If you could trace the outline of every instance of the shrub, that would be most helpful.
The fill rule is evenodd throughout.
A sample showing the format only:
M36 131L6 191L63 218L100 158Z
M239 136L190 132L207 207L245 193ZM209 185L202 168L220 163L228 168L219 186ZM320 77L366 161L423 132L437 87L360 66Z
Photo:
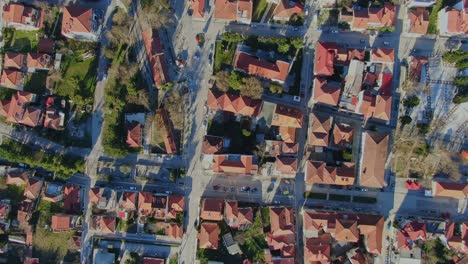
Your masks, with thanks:
M242 129L242 135L245 137L250 137L252 133L251 131L246 129Z
M429 125L425 123L421 123L417 124L417 126L418 130L419 128L419 133L424 135L428 133L429 131Z
M233 71L229 77L228 81L231 88L235 90L239 90L243 84L242 79L240 75L237 71Z
M412 118L410 116L404 115L406 116L401 116L400 119L400 121L403 126L407 124L410 124L412 122Z
M406 107L410 107L411 108L416 106L419 105L420 101L420 99L415 95L408 97L403 101L403 105Z

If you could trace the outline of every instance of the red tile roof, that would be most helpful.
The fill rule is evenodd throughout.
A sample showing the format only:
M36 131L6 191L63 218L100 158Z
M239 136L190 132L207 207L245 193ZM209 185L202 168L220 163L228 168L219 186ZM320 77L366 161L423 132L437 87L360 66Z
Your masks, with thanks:
M20 202L17 214L17 220L21 223L23 224L27 222L30 218L32 213L32 209L33 205L31 201L27 200L22 200L24 201Z
M455 225L457 225L453 222L448 222L447 224L446 222L445 236L450 247L462 253L468 253L468 222L462 223L461 226L461 234L459 235L455 235Z
M200 233L198 234L198 238L199 242L198 247L204 249L214 249L214 250L218 249L218 244L220 231L219 227L217 223L211 223L205 222L201 224Z
M17 185L17 186L26 184L29 177L31 177L31 172L27 171L11 171L13 172L8 172L6 175L6 184L9 185Z
M105 216L101 215L92 215L91 226L94 230L100 231L102 233L113 233L115 232L116 218L114 217Z
M295 218L293 208L287 207L270 207L269 210L270 218L270 222L271 232L266 235L266 239L270 250L279 250L282 257L295 257Z
M174 220L177 216L177 213L180 213L184 211L185 205L185 200L183 196L181 195L169 195L168 198L168 218L173 218Z
M288 154L297 154L299 148L299 144L297 143L291 143L283 142L281 151L282 153L287 155Z
M3 18L5 22L33 26L38 28L42 28L43 16L43 12L39 9L33 8L29 6L25 6L19 3L8 3L3 8Z
M338 241L351 242L355 243L359 241L359 237L360 233L358 229L358 223L357 219L336 218L335 229L335 239Z
M68 231L71 229L71 219L70 215L60 214L56 214L51 217L51 227L53 232Z
M51 67L51 59L50 55L43 53L28 53L27 56L27 66L28 68L39 69L47 69Z
M396 6L389 2L385 2L383 7L370 7L369 10L369 24L374 24L378 26L394 26L396 17Z
M143 264L165 264L165 263L164 259L159 258L145 257L143 259Z
M303 114L301 110L296 108L285 106L286 105L277 104L275 108L275 112L273 114L271 125L276 126L292 127L297 128L302 128L303 120Z
M205 0L190 0L193 12L193 16L197 18L203 18L205 15Z
M152 72L154 81L156 86L159 86L166 83L170 81L168 73L167 65L165 56L162 44L157 30L147 30L142 33L143 41L151 67Z
M137 193L135 192L124 192L123 191L121 200L119 204L120 207L127 210L135 210L137 205L136 202L137 197Z
M395 56L394 49L388 48L379 48L377 49L372 49L371 54L371 61L376 62L388 63L392 63L394 62Z
M322 161L307 161L307 165L306 169L305 180L308 183L326 184L335 185L341 185L341 186L354 184L355 176L354 174L355 164L350 162L343 162L340 167L326 166L326 163Z
M338 50L336 43L332 42L325 42L319 41L317 44L315 59L315 63L314 74L317 75L330 76L334 74L334 67L333 69L335 57L337 56Z
M433 185L433 195L436 196L449 197L457 199L463 199L468 198L468 184L463 183L441 182L435 182L434 180Z
M207 99L207 105L209 108L221 110L229 112L236 114L251 116L256 116L260 113L262 106L262 100L258 99L253 99L248 97L242 96L226 93L219 92L209 89Z
M251 171L259 169L257 165L253 163L253 156L247 155L214 155L213 160L212 168L213 172L224 173L250 174L253 172Z
M203 139L202 146L202 153L205 154L217 154L222 152L223 148L223 138L221 137L206 135L205 135Z
M223 218L223 207L224 201L220 199L208 198L206 198L202 200L200 215L200 218L204 220L213 221L221 221Z
M156 226L159 230L164 230L166 236L167 236L174 239L182 239L183 235L183 226L176 223L172 223L158 222L157 221Z
M364 145L363 149L361 169L360 178L360 186L375 188L383 188L385 184L385 166L387 158L387 153L389 138L389 134L383 134L375 132L367 131L364 135Z
M376 118L387 121L389 121L391 117L392 103L392 96L388 95L377 95L375 105L375 111L373 117Z
M55 43L53 39L49 38L43 38L38 41L37 51L40 53L46 53L50 54L54 53L54 47Z
M74 6L66 6L68 7L63 7L62 11L63 15L62 22L62 36L71 32L86 33L91 33L92 29L93 10L91 8Z
M281 157L277 157L276 160L275 167L276 165L276 170L280 172L285 175L295 175L297 172L298 166L298 162L296 158Z
M287 0L280 0L273 13L273 17L276 19L289 20L292 15L296 14L300 14L303 12L304 8L300 3Z
M226 200L225 202L224 209L224 217L227 223L231 228L236 229L243 228L252 224L254 219L253 209L251 207L243 208L238 208L238 202L236 201L230 201Z
M29 199L34 200L38 198L40 194L43 183L43 181L39 179L35 178L29 178L25 189L24 192L24 196Z
M296 130L298 130L294 127L279 126L279 135L281 138L281 140L287 143L295 143L296 141Z
M69 186L65 186L63 194L64 198L63 200L64 206L63 205L64 209L67 213L75 214L79 214L81 209L80 200L80 189L78 186L68 185Z
M60 114L56 112L56 110L52 108L47 108L44 121L44 127L56 130L59 130L63 128L63 119L61 115L60 117Z
M23 54L12 52L7 52L5 53L4 62L4 67L7 68L11 68L22 69L25 63L26 56Z
M142 126L139 122L135 121L131 121L133 122L126 122L125 126L127 134L127 137L126 142L128 146L132 148L136 148L141 147Z
M247 72L248 74L257 76L272 80L276 80L284 82L287 77L289 72L290 66L289 62L278 60L274 63L269 62L261 59L242 51L238 51L234 63L234 67L243 71Z
M331 255L330 235L325 234L317 238L305 238L304 253L304 263L309 264L326 264L330 263Z
M23 77L23 73L19 71L14 70L4 69L2 72L2 74L0 84L9 87L13 87L20 86L22 83Z
M8 214L10 210L10 206L7 204L0 204L0 219L4 219L8 217Z
M318 146L327 147L329 139L329 133L331 126L331 118L314 113L311 113L309 117L309 123L310 125L308 139L308 144L314 146Z
M318 77L317 76L314 80L314 101L334 106L338 105L341 89L341 87L337 86L328 85L327 82L326 78Z
M214 17L215 19L232 20L240 20L245 19L249 21L252 19L253 3L251 0L215 0L215 12Z
M422 67L428 63L428 59L425 57L421 57L411 56L411 59L409 65L410 71L409 75L411 79L416 81L420 81L421 77L422 69Z
M146 215L150 213L151 213L152 209L153 198L153 194L149 192L139 192L138 197L138 209L141 213Z
M408 32L411 33L422 34L426 34L428 29L429 23L429 12L423 7L417 7L417 8L409 10L408 19L409 23L409 27Z
M335 124L333 130L333 145L338 146L343 146L350 145L353 143L354 129L353 127L347 124Z
M446 32L451 33L468 34L468 14L465 13L459 10L450 8L451 7L446 7L445 9L447 20L446 26L447 24Z
M158 117L159 119L162 123L164 130L163 129L164 134L163 136L164 144L166 151L166 153L171 155L177 153L177 149L174 137L174 132L171 121L169 117L169 114L166 109L161 107L157 111Z

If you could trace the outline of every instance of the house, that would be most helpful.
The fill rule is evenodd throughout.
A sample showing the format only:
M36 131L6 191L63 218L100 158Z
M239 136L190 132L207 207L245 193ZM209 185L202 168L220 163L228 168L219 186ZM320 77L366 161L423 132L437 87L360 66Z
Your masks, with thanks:
M385 2L383 6L384 7L369 7L368 11L369 13L369 17L368 28L392 27L395 25L396 15L396 11L397 7L390 2Z
M32 177L34 173L33 171L13 170L15 171L8 171L6 174L6 184L9 185L14 185L18 186L25 185L27 182L29 177Z
M251 175L256 175L258 168L256 157L254 160L254 156L250 155L236 155L233 154L229 155L213 155L212 171L216 173L229 173Z
M439 182L433 181L432 184L432 192L434 196L439 197L447 197L457 199L464 199L468 198L468 184L463 183L445 182Z
M49 38L41 38L38 43L37 47L37 51L38 53L42 53L53 54L54 52L55 47L55 43L53 39Z
M52 64L52 59L50 55L45 53L28 53L27 56L27 64L28 72L34 72L38 70L48 70L51 68Z
M371 52L371 62L378 63L394 63L395 55L394 49L388 48L378 48L376 49L372 49Z
M383 188L385 185L385 167L387 159L388 144L389 140L389 135L381 133L368 131L363 133L363 139L362 145L363 153L361 157L360 173L360 177L359 182L361 187L378 188Z
M285 176L295 176L297 172L298 166L298 161L296 158L284 157L277 157L275 163L275 169L278 174Z
M339 101L341 90L341 88L338 83L331 83L329 84L326 78L321 77L317 77L314 79L314 83L313 98L314 102L333 106L337 106Z
M43 196L42 199L49 202L57 202L62 200L63 198L63 189L64 189L62 184L48 182Z
M336 43L332 42L327 42L319 41L316 48L314 68L314 75L323 76L330 76L334 74L334 61L338 53L338 47Z
M424 77L426 71L425 66L427 65L428 61L427 57L411 56L410 55L409 62L409 78L414 81L419 82L421 82L422 78L423 77Z
M92 8L75 6L67 6L62 8L62 15L61 34L65 37L73 39L80 41L98 41L98 37L100 32L100 26L101 22L99 18L97 13Z
M92 215L91 218L89 225L91 229L106 234L111 234L115 232L116 223L116 219L117 218L108 216L100 215Z
M213 136L207 135L205 135L203 139L202 146L202 153L206 155L218 154L222 152L223 148L224 141L222 137Z
M146 257L143 258L143 263L141 264L165 264L165 260L160 258Z
M380 94L376 96L375 103L375 109L373 114L372 117L378 119L386 121L387 123L390 122L391 117L392 105L392 96L390 95L384 95Z
M429 11L427 10L423 7L415 7L417 8L409 9L408 12L408 18L406 22L406 26L408 33L416 35L425 35L427 32L429 25Z
M62 130L64 129L65 115L63 112L52 107L47 107L45 112L44 123L44 127L47 128L55 130Z
M89 203L92 205L96 206L96 208L103 210L112 210L116 208L116 192L112 189L108 188L104 188L94 187L89 190Z
M240 230L245 230L250 228L253 223L254 219L254 215L252 207L238 208L238 202L234 200L226 200L224 206L224 219L230 228Z
M183 229L182 225L181 225L174 223L157 222L156 224L156 228L159 230L163 230L165 235L173 239L182 239L183 235Z
M36 102L36 95L31 93L18 91L17 93L13 94L10 100L4 100L0 101L0 115L6 118L8 122L23 124L31 127L35 127L39 125L42 121L42 110L30 104Z
M133 148L137 148L142 146L142 130L143 132L142 126L139 122L135 121L131 122L126 122L125 124L125 128L127 133L127 137L126 142L129 147Z
M20 3L12 3L4 4L3 11L3 20L5 27L12 27L18 30L37 30L43 27L44 12L42 12L39 8L35 8L31 6L27 6Z
M343 124L343 123L339 124L335 123L333 130L333 138L332 142L334 146L339 147L348 147L352 146L354 133L354 128L351 126L347 124Z
M166 153L171 155L177 153L177 149L174 137L174 133L168 113L165 108L159 108L156 113L159 119L162 123L164 129L163 130L164 134L163 138L165 149L166 149Z
M302 128L303 120L303 114L301 110L296 108L289 107L284 105L277 104L275 107L275 110L273 114L272 119L271 125L273 126L286 127L298 128Z
M33 202L29 200L22 200L24 201L20 202L17 214L17 219L20 224L27 224L27 223L30 219L32 215L33 206Z
M66 212L72 214L80 214L81 209L80 198L80 187L72 185L67 185L64 187L63 196L63 207Z
M193 11L192 16L197 19L203 19L205 16L206 9L205 4L205 0L190 0L191 7Z
M0 85L5 87L8 88L22 91L24 86L23 81L24 77L24 73L20 72L21 71L7 69L3 69L0 81Z
M167 203L168 197L165 195L156 195L154 196L153 197L152 206L152 210L151 215L156 219L166 219L167 215Z
M8 200L1 200L0 203L0 220L4 220L4 219L8 218L8 216L10 212L11 207L10 206L10 201Z
M366 118L370 118L370 117L386 121L387 125L389 123L391 118L391 114L392 96L388 94L384 94L380 92L377 96L374 96L370 90L364 90L360 92L357 103L355 112L362 114ZM391 88L391 82L390 85Z
M293 15L298 15L303 13L304 7L303 5L299 3L294 1L284 0L279 0L277 5L273 12L273 20L280 21L284 21L288 22Z
M274 62L270 62L240 50L237 50L234 62L234 69L242 71L248 74L256 76L277 82L281 83L285 82L289 72L291 68L291 64L286 61L278 59Z
M29 178L27 182L27 183L26 187L24 191L24 196L29 199L32 200L34 200L38 198L41 192L42 186L44 182L40 179L38 178Z
M364 244L368 252L375 255L381 254L383 242L382 240L384 225L384 216L364 214L359 214L344 212L320 212L313 210L305 210L303 214L303 221L304 237L318 237L322 234L330 234L333 239L340 242L353 243L363 239Z
M158 88L167 83L171 81L168 73L167 64L163 48L163 44L161 42L158 31L156 30L147 30L142 32L143 43L145 47L148 58L149 65L153 76L153 80L156 87Z
M13 52L7 52L5 53L4 62L4 68L12 69L13 70L15 69L20 70L24 68L26 60L26 56L24 54Z
M305 238L304 249L304 263L307 264L330 263L331 257L331 238L329 234L325 234L321 236L316 238Z
M207 99L207 106L211 109L220 110L232 113L236 115L257 116L260 114L263 105L262 100L258 99L253 99L248 97L226 93L216 91L209 89Z
M400 249L406 249L410 250L413 248L413 244L418 240L426 241L427 239L426 223L421 223L414 221L412 221L405 225L402 229L397 231L396 238L397 248Z
M270 225L271 231L266 234L266 241L270 250L278 250L281 257L286 258L290 257L294 258L296 254L295 243L296 245L295 232L295 218L293 208L289 207L269 207Z
M457 224L453 222L448 222L446 225L445 233L445 237L449 246L454 249L461 253L463 253L467 254L468 252L468 222L465 222L459 225L459 230L461 230L460 234L456 235L455 229Z
M127 211L132 211L137 209L137 203L136 205L137 197L137 193L135 192L124 191L124 192L119 193L118 205L120 209Z
M77 217L72 215L60 214L56 214L51 216L51 226L52 232L56 232L69 231L74 228L77 220Z
M305 182L309 184L324 184L331 185L350 186L354 185L355 177L355 164L351 162L342 162L341 166L337 167L333 166L327 166L325 162L321 161L312 161L308 160L306 165L305 178Z
M219 227L217 223L213 223L205 222L203 223L202 223L200 228L200 232L198 235L198 240L199 242L198 247L204 249L208 249L217 250L218 248L218 244L220 231Z
M138 210L140 214L147 215L151 213L152 211L153 198L153 194L149 192L141 192L141 190L138 194Z
M292 156L290 155L295 155L297 154L299 149L299 145L298 143L290 142L283 142L281 145L281 153L285 155Z
M465 1L461 1L457 3L454 7L446 7L440 10L438 14L438 21L437 25L438 25L439 34L443 36L451 36L468 34L468 7L467 9L468 4L466 0Z
M308 141L308 145L319 147L328 147L329 137L329 133L331 126L331 117L327 117L316 113L311 113L309 116L309 120Z
M278 132L279 132L278 134L282 141L285 143L293 144L296 143L296 134L297 130L295 127L279 126Z
M208 198L203 198L201 204L200 218L204 220L211 221L219 221L223 220L223 207L224 201L220 199Z
M174 219L178 218L178 214L182 213L182 216L185 208L185 201L184 196L180 195L168 195L167 202L167 210L168 210L167 214L167 218Z
M215 0L215 6L214 19L218 21L224 21L226 22L235 21L242 24L250 24L252 19L253 4L253 0Z

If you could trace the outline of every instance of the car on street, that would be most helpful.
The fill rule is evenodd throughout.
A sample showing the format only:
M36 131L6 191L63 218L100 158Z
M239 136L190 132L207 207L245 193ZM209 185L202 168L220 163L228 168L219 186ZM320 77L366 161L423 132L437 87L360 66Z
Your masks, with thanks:
M300 102L301 101L301 97L299 96L294 96L293 99L294 102Z
M331 30L331 33L336 34L340 33L339 32L338 30Z
M360 39L360 43L365 43L366 41L364 39Z
M166 191L165 193L169 195L172 194L172 191Z
M134 186L130 186L130 190L135 190L138 189Z
M382 43L386 46L390 45L389 44L389 42L386 42L386 41Z
M294 31L298 31L298 27L294 27L293 30Z
M251 192L254 193L258 191L258 190L255 186L252 190L251 188Z
M250 187L246 186L243 186L241 189L242 192L246 192L250 191Z

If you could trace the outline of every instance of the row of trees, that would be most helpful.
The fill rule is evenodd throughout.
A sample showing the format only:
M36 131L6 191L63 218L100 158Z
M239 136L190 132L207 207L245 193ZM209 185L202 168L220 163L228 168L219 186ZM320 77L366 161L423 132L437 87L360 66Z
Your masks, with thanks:
M263 93L264 89L261 82L257 77L251 76L245 76L241 73L237 71L227 72L229 71L221 71L216 74L216 88L221 91L226 92L231 89L239 92L243 96L250 97L256 99L260 99Z
M460 70L462 70L468 67L468 52L466 52L462 50L454 50L444 54L442 57L443 60L448 63L455 63L456 67Z
M294 37L284 38L273 37L251 36L242 35L237 33L228 33L230 32L222 34L222 40L228 42L239 42L248 41L250 47L256 49L260 49L264 48L268 50L268 46L272 47L279 53L284 54L293 53L303 47L303 39ZM258 44L264 44L262 45Z

